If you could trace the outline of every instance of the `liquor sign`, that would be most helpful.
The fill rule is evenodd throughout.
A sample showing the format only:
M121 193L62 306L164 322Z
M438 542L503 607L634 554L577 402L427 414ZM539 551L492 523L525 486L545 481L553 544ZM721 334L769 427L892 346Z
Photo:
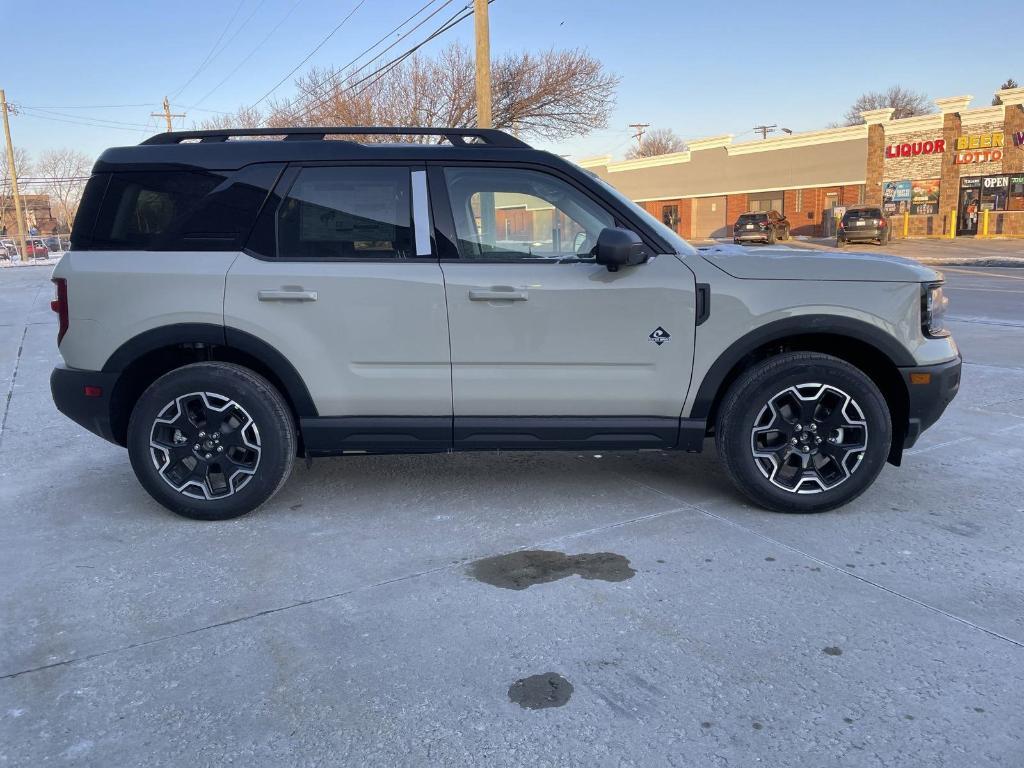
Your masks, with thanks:
M907 142L888 145L885 152L885 158L891 158L908 157L933 154L942 154L945 150L945 143L944 139L931 140L914 142Z

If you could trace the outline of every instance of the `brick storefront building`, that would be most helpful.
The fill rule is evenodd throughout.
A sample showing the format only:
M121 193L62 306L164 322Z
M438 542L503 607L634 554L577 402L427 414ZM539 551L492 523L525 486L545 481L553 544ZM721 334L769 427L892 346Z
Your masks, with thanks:
M891 109L863 112L864 125L773 137L765 140L733 143L731 134L691 141L685 152L614 163L608 156L581 161L581 165L608 181L688 239L729 238L738 215L751 210L779 210L790 220L793 235L819 236L832 234L835 209L864 202L883 206L891 218L894 235L915 237L948 236L952 228L957 235L1024 236L1024 87L998 91L999 105L970 108L971 96L937 99L934 114L893 121Z

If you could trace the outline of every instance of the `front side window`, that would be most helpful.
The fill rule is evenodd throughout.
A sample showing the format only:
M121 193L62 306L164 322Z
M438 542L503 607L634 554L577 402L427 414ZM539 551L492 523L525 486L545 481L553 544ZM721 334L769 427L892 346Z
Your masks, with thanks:
M601 229L615 226L612 215L574 187L553 176L539 171L504 168L446 168L444 174L452 210L460 258L466 259L511 261L530 260L589 259Z
M277 217L278 257L308 259L332 258L371 259L409 258L413 253L411 210L410 171L403 167L302 167L278 210Z

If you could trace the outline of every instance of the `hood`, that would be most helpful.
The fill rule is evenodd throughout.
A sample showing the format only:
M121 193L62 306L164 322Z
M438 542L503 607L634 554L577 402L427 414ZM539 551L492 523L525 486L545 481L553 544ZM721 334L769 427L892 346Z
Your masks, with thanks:
M939 273L910 259L877 253L863 253L843 251L823 251L783 246L767 247L745 247L737 245L716 245L698 248L698 253L705 259L731 276L743 279L766 279L824 281L927 282L942 279Z

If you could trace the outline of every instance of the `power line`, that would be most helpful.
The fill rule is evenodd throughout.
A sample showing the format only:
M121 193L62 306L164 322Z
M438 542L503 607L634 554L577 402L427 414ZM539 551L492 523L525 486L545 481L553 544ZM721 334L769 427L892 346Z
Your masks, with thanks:
M472 6L465 5L454 14L424 40L387 62L377 69L362 78L348 84L338 92L339 95L349 91L365 82L372 80L356 94L357 96L365 91L403 61L425 45L473 14ZM321 99L307 107L297 116L300 120L308 116L310 112L326 103L326 99ZM291 117L297 117L294 113Z
M73 120L24 111L22 115L29 118L47 120L86 127L94 127L133 132L138 134L139 128L124 127L116 125L108 125L80 120Z
M331 86L338 86L337 78L343 74L349 79L371 65L392 48L415 31L454 0L447 0L411 29L403 33L394 41L370 60L352 72L347 72L348 68L352 66L360 59L375 48L438 0L430 0L410 16L363 51L346 64L330 73L327 78ZM315 85L325 98L329 97L328 86L326 82Z
M367 0L359 0L350 12L288 73L283 77L257 101L251 106L256 107L268 97L296 71L304 64L332 37L365 2Z
M118 108L133 108L150 106L149 102L144 103L130 104L112 104L92 105L60 105L43 107L33 106L24 106L21 108L30 109L46 110L57 109L95 109Z
M174 99L187 87L192 83L211 59L214 52L217 48L234 21L246 0L240 0L229 20L222 30L214 44L190 78L180 87L176 91L171 94Z
M143 127L142 124L134 123L91 116L84 116L55 111L48 109L19 106L20 109L78 120L86 120L99 123L109 123L115 125L121 125L133 127Z
M287 20L304 0L296 0L283 17L278 22L222 80L210 90L192 106L186 107L188 109L198 109L198 105L204 101L226 83L256 52L262 48L264 44L268 41Z

